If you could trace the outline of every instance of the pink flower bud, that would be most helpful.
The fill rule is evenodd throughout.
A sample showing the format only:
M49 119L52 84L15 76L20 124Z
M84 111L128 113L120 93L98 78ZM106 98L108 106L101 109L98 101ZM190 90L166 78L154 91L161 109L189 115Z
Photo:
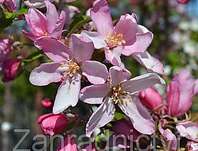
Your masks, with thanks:
M184 114L191 108L192 104L192 99L194 94L195 82L195 81L188 70L182 70L179 74L175 76L171 83L168 85L167 90L167 94L168 110L168 114L172 116L180 116Z
M177 2L183 4L187 4L190 0L177 0Z
M40 116L38 119L38 124L40 124L40 126L44 134L49 135L53 135L58 134L64 131L64 130L67 126L68 125L68 121L67 117L63 114L47 114Z
M53 101L51 99L47 98L46 98L42 100L41 103L44 108L51 109L53 106Z
M71 136L65 136L64 141L65 142L60 142L58 146L57 151L78 151L76 141L75 143L75 138Z
M8 59L4 61L2 67L3 77L3 81L6 82L10 81L15 79L19 72L21 68L21 60L17 59Z
M142 103L143 104L150 109L153 110L160 106L162 103L162 98L160 94L153 88L147 88L146 90L142 91L139 93L139 97Z

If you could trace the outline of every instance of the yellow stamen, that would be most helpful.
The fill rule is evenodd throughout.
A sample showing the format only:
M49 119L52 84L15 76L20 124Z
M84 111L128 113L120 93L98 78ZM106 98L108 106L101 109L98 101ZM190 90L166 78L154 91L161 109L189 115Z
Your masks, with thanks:
M110 48L114 48L115 47L120 46L126 43L126 40L125 42L123 34L119 33L114 33L116 32L113 33L108 35L106 39L106 42Z

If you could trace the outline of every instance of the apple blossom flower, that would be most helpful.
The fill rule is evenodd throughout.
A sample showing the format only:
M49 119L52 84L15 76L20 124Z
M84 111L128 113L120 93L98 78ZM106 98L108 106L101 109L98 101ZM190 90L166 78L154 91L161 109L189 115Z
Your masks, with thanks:
M152 110L154 110L161 106L163 103L162 97L161 96L157 90L153 88L148 88L144 90L139 93L139 96L140 100L142 103L143 104L147 107Z
M107 72L106 66L99 62L95 61L90 61L93 51L93 45L91 41L85 37L74 33L71 37L71 44L70 48L69 48L61 42L55 39L47 37L43 38L36 42L36 43L53 62L45 63L34 69L30 75L30 81L33 85L43 86L47 85L53 82L62 82L58 89L54 104L53 111L54 114L62 112L70 106L75 106L78 102L81 84L81 78L83 74L91 83L96 84L103 84L108 75L108 70Z
M94 3L90 13L91 14L91 18L95 25L98 32L83 31L82 34L90 38L93 42L96 49L100 49L103 48L105 53L106 58L111 64L119 66L124 66L120 58L121 54L127 56L131 56L133 57L142 64L148 69L159 73L163 73L163 65L156 59L151 56L146 51L153 39L153 34L149 30L142 26L138 25L134 14L130 15L131 14L122 15L118 22L114 27L113 24L112 19L110 14L110 10L108 4L106 0L96 0Z
M155 131L154 128L155 126L153 122L152 118L149 113L139 100L134 94L138 93L138 92L154 85L158 83L160 84L165 82L155 73L150 73L133 78L129 80L130 76L130 72L117 66L112 66L109 71L109 77L104 84L97 84L86 87L82 89L80 99L84 102L92 104L101 104L97 110L93 113L88 122L86 126L86 135L89 136L93 133L96 128L102 127L108 123L113 119L115 111L115 106L118 105L123 112L130 118L133 125L135 129L144 134L151 134Z
M168 86L167 89L167 94L168 110L168 114L172 116L180 116L184 114L191 108L192 104L192 99L195 94L196 81L194 80L189 71L184 69L177 75L174 78Z
M51 114L45 114L39 117L38 119L38 123L40 126L44 134L54 136L52 135L58 134L64 131L68 124L68 118L63 114L53 114L49 113Z
M189 121L185 122L184 122L177 124L176 128L177 130L180 134L180 136L187 138L187 139L198 143L198 123L194 123Z
M46 16L41 12L38 10L34 8L30 8L25 16L26 21L28 26L29 26L29 33L28 31L24 31L25 35L29 38L34 41L38 40L40 38L47 36L59 39L61 36L65 21L65 13L66 12L62 11L59 16L55 6L55 5L48 1L45 1L45 4L47 8Z
M8 59L4 61L2 65L2 67L3 79L1 79L5 82L7 82L15 79L20 71L21 67L21 60L19 59Z
M58 146L58 147L56 151L78 151L78 147L76 143L75 138L69 135L68 135L64 137L64 142L61 141Z

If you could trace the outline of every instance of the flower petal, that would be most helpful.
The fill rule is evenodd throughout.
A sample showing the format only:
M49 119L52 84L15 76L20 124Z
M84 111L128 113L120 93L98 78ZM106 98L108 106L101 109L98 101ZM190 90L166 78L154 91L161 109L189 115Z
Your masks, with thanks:
M159 130L161 134L164 138L164 140L165 140L167 144L166 143L167 149L167 150L174 151L178 150L177 149L177 139L175 135L173 134L171 130L167 129L163 130L165 129L161 128Z
M165 73L164 72L163 64L157 59L153 57L147 52L142 52L144 53L135 53L131 56L133 57L141 64L146 67L147 70L161 74Z
M119 21L116 25L114 31L116 33L121 34L123 35L123 39L124 39L126 43L123 45L127 46L132 45L136 40L137 27L138 27L136 22L133 16L128 14L124 15L122 15Z
M28 14L25 15L26 20L31 32L37 35L40 35L41 36L45 34L46 32L47 34L47 30L46 26L47 28L46 18L39 10L32 8L31 7L28 11Z
M44 63L46 64L41 64L40 66L36 68L31 72L30 77L29 79L32 84L35 85L40 86L44 86L49 84L53 82L58 82L60 81L62 77L60 73L57 72L57 70L60 65L59 63Z
M180 134L181 136L193 141L198 142L198 123L188 122L182 122L184 123L179 123L176 127L176 128Z
M105 83L108 77L108 71L105 65L97 61L86 61L82 64L81 68L83 75L86 76L86 77L89 81L90 82L93 84L101 84Z
M117 66L114 66L110 68L109 71L111 82L112 85L116 85L122 82L123 81L125 81L129 79L131 75L131 73L127 70Z
M94 49L94 47L92 41L90 40L86 37L79 34L74 34L71 36L72 40L72 49L73 57L79 62L84 62L82 61L90 60L92 56Z
M106 47L107 45L103 37L97 33L95 32L83 31L82 30L81 35L85 36L90 39L93 43L95 48L98 49L100 49Z
M93 133L96 128L99 128L104 126L112 120L114 116L115 108L114 104L113 103L110 98L106 98L108 99L104 101L97 110L93 113L88 122L86 126L86 134L89 138L90 137L92 133Z
M91 10L91 17L97 29L97 30L102 36L106 37L107 34L111 33L113 29L113 25L111 16L110 11L108 4L106 0L96 0L93 5L93 8Z
M70 106L75 107L77 103L79 98L80 89L81 85L81 76L79 75L75 76L77 77L73 77L73 79L68 79L63 82L60 86L57 92L57 93L54 104L53 109L53 113L56 114L63 112L66 109Z
M106 49L105 52L105 56L108 61L113 65L119 66L123 68L124 68L124 64L122 62L120 56L121 58L121 54L122 48L121 47L117 47L112 50Z
M147 48L148 48L151 43L153 39L153 35L152 32L151 32L146 28L144 26L138 25L138 30L139 30L137 34L136 35L136 40L133 44L129 46L125 46L122 52L123 55L128 56L132 55L132 54L140 52L141 54L141 52L145 52Z
M155 125L153 120L151 116L147 110L141 103L139 99L136 97L126 96L122 99L127 103L125 104L119 104L120 109L130 118L133 125L136 130L143 134L147 134L150 135L154 133L155 131Z
M122 86L125 91L128 92L132 93L133 94L137 92L141 91L147 88L151 87L156 84L165 84L165 82L158 74L152 73L149 73L139 76L136 77L124 82L122 82Z
M55 27L56 27L56 23L58 19L58 13L56 9L55 5L54 5L49 1L45 1L45 4L47 9L46 14L48 31L50 33L52 33Z
M99 84L97 85L93 85L85 87L81 90L80 100L81 100L86 103L91 104L102 104L104 98L107 94L109 90L109 88L108 84Z
M49 58L55 62L59 62L67 60L69 57L69 56L71 53L68 47L61 42L54 38L47 37L43 37L39 39L35 42L35 44L36 46L44 51L44 52Z

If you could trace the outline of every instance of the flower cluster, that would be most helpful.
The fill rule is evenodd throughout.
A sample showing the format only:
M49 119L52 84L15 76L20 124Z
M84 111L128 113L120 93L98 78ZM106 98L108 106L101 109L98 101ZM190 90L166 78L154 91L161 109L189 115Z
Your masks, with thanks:
M83 127L83 131L88 138L94 138L92 143L84 146L82 150L87 151L94 151L99 150L94 142L98 140L98 136L107 130L111 132L111 137L117 136L121 134L127 137L127 141L136 142L141 135L150 137L153 136L161 141L155 147L162 146L165 150L176 151L179 147L179 143L177 139L177 135L188 140L187 146L192 149L198 142L198 123L191 121L189 111L192 106L193 97L198 94L198 80L193 78L189 71L185 69L179 72L167 86L162 77L164 74L164 68L161 62L147 51L153 39L153 33L143 26L138 24L137 16L133 13L128 13L121 16L119 20L113 21L107 0L95 0L91 8L86 13L89 20L86 24L70 32L68 27L69 23L69 16L79 10L72 7L72 13L63 9L60 13L52 2L47 0L43 1L26 1L25 4L30 7L25 15L25 18L28 28L23 31L24 35L32 41L34 45L48 60L31 71L29 81L36 86L46 86L55 82L58 87L54 102L47 98L42 101L42 106L53 113L45 114L39 117L37 121L45 135L53 136L61 133L64 137L64 142L58 145L57 151L77 151L78 149L76 141L72 136L74 128ZM10 59L9 55L12 49L12 42L8 39L2 39L0 42L0 69L4 73L4 77L3 81L8 81L15 78L21 66L21 59ZM127 67L124 63L124 58L130 58L135 60L146 69L144 74L134 77ZM127 143L120 142L115 147L130 148ZM88 112L83 117L78 109L85 107ZM13 11L16 9L15 2L8 6ZM47 7L45 14L39 8ZM166 89L164 94L158 92L162 89ZM7 6L7 0L0 2ZM67 0L67 4L76 0ZM181 3L187 3L187 1L177 1ZM148 150L151 150L151 144ZM68 34L64 34L67 30Z

